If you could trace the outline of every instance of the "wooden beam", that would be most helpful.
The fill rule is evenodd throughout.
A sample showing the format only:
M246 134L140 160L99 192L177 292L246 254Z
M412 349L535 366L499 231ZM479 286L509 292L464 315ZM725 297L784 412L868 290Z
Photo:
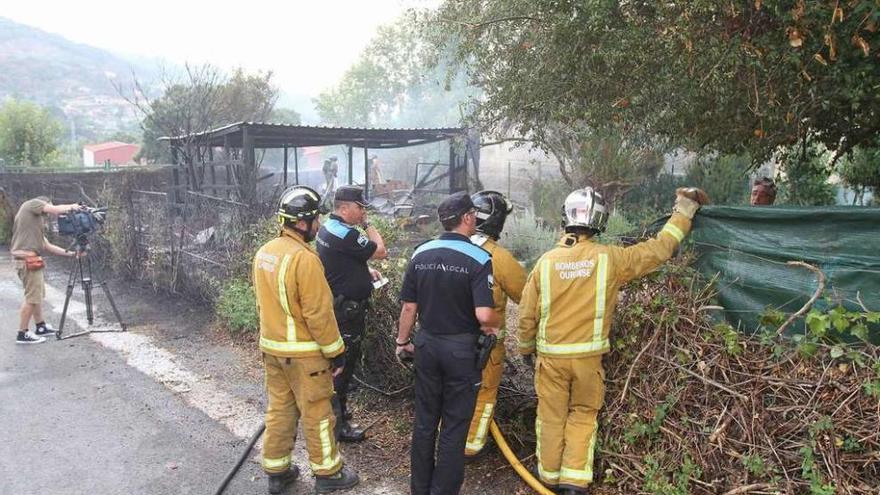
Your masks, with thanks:
M348 184L351 185L353 184L353 148L350 144L348 147L348 151L347 155L348 159Z
M299 176L298 155L298 148L294 146L294 179L296 184L299 184Z
M364 172L365 176L364 181L364 199L369 200L370 182L370 165L368 155L368 148L364 146Z
M283 152L283 184L286 188L288 181L288 147L284 145Z

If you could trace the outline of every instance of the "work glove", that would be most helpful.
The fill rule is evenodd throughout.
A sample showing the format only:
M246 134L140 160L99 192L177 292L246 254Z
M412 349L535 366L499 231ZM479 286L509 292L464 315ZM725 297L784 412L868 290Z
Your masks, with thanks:
M534 354L530 353L531 354L526 354L522 356L522 358L524 362L528 367L533 368L534 368L535 357Z
M710 203L708 195L702 190L698 188L688 187L690 188L678 188L676 191L676 199L673 211L681 214L692 220L698 210L702 205Z

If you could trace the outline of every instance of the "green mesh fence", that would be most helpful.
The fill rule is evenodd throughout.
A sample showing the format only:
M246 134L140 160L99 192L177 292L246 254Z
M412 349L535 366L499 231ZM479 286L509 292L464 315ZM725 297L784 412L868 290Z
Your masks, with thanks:
M834 207L741 207L709 206L701 209L696 218L690 241L697 254L696 268L707 277L716 277L719 301L729 322L743 331L751 332L758 328L760 316L769 306L791 314L800 309L817 290L817 275L804 268L785 265L790 261L802 261L817 267L827 276L825 291L815 307L821 310L841 303L849 310L859 311L863 306L873 311L880 311L880 208ZM801 331L804 325L793 325L792 331ZM879 337L878 328L873 328L873 337Z

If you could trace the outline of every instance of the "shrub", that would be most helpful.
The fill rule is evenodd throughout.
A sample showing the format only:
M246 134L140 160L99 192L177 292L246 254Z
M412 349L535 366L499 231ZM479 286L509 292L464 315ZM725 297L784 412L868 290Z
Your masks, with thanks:
M529 194L532 205L532 209L534 216L544 224L553 226L558 225L560 218L560 214L562 203L566 196L571 192L571 188L561 179L550 179L548 180L538 181L534 182Z
M10 242L11 238L13 222L13 213L11 205L9 203L7 198L1 188L0 191L0 244L5 244Z
M510 251L516 259L523 263L528 267L532 266L541 255L553 247L559 238L561 232L557 229L551 229L543 226L539 223L539 219L531 210L516 212L507 219L499 242Z
M221 289L216 305L216 315L223 326L231 333L235 335L254 330L258 328L259 324L254 288L248 280L242 279L230 279Z

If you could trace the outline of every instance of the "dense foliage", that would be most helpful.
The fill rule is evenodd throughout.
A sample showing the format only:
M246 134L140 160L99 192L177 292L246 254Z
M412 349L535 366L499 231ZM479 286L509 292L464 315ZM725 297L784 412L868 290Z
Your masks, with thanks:
M834 152L846 151L873 138L880 129L880 105L877 25L880 21L880 7L872 0L856 0L847 2L763 1L722 2L702 0L688 2L511 0L468 2L448 0L425 20L428 26L443 26L434 30L438 46L455 48L456 60L468 70L471 81L485 93L477 118L492 128L514 125L519 132L545 142L558 128L607 128L662 137L670 143L693 149L735 153L748 152L756 164L770 158L778 149L804 141L821 143Z

